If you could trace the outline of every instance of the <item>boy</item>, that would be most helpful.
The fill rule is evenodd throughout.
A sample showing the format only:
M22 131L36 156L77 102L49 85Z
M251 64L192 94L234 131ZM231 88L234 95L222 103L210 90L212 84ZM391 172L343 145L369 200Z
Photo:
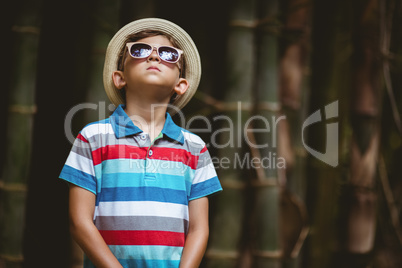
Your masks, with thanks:
M198 85L201 73L200 60L197 49L188 34L178 26L166 20L153 18L134 21L120 29L109 43L105 57L104 84L109 98L117 107L113 114L107 119L87 125L78 136L59 177L70 184L69 210L71 233L85 253L84 267L198 267L205 251L209 232L208 225L208 201L207 196L222 190L205 143L197 136L175 125L167 111L173 113L184 106L192 97Z

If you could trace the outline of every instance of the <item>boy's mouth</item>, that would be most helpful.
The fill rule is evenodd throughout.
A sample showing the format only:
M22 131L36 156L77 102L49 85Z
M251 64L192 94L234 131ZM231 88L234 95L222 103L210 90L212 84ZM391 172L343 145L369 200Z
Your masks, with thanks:
M147 70L156 70L160 72L160 69L154 66L150 66L152 67L148 67Z

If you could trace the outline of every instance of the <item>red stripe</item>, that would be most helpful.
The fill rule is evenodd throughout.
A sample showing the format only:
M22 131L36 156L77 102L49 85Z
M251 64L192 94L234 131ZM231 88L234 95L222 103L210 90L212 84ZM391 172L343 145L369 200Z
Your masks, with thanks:
M100 164L102 161L114 159L145 159L145 158L147 151L147 147L140 147L125 145L107 145L109 146L105 146L93 151L92 153L94 165Z
M105 230L100 230L100 232L107 245L153 245L174 246L183 247L185 240L185 234L183 233L163 231L127 231Z
M106 160L119 159L145 159L146 157L148 147L140 147L128 145L108 145L93 151L92 154L94 165L97 165L101 163ZM170 148L160 147L152 147L153 154L148 158L167 161L180 162L188 166L193 169L196 169L199 157L194 155L187 151L183 149Z
M81 134L80 132L77 136L77 139L79 139L87 143L89 143L87 139L85 139L85 137L81 135Z
M207 147L205 145L204 147L201 151L200 153L203 153L207 151Z
M158 147L154 147L150 149L152 149L153 153L149 158L154 159L156 159L168 161L181 162L186 165L193 169L196 169L199 157L191 154L191 153L183 149L172 148Z

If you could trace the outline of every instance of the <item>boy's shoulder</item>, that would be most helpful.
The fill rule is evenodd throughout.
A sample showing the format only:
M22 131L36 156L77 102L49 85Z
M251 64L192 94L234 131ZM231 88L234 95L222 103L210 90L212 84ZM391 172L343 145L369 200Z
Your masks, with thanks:
M203 148L207 145L206 144L202 138L196 134L186 129L182 128L181 129L184 139L185 143L193 147L202 148Z
M93 137L93 136L101 134L107 134L111 132L111 126L109 118L107 118L102 120L91 122L84 126L80 132L80 134L87 138Z

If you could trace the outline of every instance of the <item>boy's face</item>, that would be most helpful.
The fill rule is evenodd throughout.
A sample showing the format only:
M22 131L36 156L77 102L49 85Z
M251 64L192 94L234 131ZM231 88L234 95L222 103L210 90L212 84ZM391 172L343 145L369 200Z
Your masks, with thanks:
M121 77L124 83L115 86L119 88L125 87L126 91L126 96L133 95L137 98L145 97L155 99L155 102L163 103L169 100L173 93L183 94L187 88L181 93L182 85L180 85L185 79L179 77L180 75L180 71L177 63L169 63L161 60L157 54L156 50L153 51L149 57L140 59L134 58L127 54L125 58L123 71L117 71ZM164 36L154 36L141 39L136 42L146 43L156 47L164 45L169 46L173 46L169 40ZM180 92L177 92L178 86Z

